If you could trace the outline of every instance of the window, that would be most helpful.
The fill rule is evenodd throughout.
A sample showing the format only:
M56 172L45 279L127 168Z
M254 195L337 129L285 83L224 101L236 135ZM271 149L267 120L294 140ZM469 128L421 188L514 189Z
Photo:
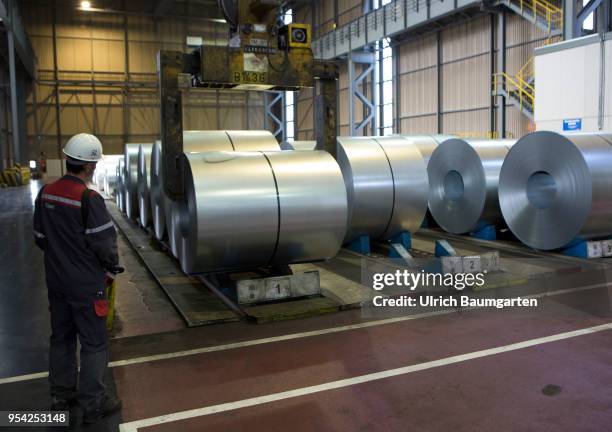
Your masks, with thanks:
M378 94L378 101L379 131L379 135L389 135L393 133L394 113L393 105L394 101L393 86L393 60L392 49L389 45L389 40L386 38L378 43L379 50L377 63L378 71L378 84L377 88Z
M594 14L592 11L583 22L583 29L592 31L594 28ZM589 0L583 0L582 3L583 7L587 5L589 2Z
M377 134L382 135L389 135L393 133L394 112L393 105L394 96L393 93L393 56L388 37L377 43L378 54L377 61L378 74L377 97L377 112L379 120L379 129ZM377 9L391 3L392 0L373 0L372 8Z
M295 95L293 91L286 91L285 94L284 106L285 122L285 137L286 141L294 141L295 135ZM286 25L292 23L293 17L292 9L288 9L283 16L283 21Z

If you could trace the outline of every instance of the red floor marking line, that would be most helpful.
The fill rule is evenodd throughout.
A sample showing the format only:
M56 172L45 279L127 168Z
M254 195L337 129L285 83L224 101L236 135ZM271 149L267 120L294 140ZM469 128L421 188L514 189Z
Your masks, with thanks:
M142 428L224 412L311 394L360 384L443 366L507 352L518 350L543 344L591 334L603 331L612 330L612 323L605 324L573 331L562 333L497 347L403 367L373 373L302 388L226 403L179 412L126 423L120 425L120 432L135 432Z

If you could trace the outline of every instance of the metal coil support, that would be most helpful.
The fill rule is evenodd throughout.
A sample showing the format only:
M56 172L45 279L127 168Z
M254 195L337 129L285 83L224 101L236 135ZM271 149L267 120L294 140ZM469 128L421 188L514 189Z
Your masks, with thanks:
M415 145L409 140L400 136L391 137L339 137L337 156L343 175L347 191L348 205L348 227L344 242L349 242L361 235L367 235L374 239L389 239L404 231L415 232L419 229L427 210L427 201L428 181L426 167L423 156Z
M141 144L139 149L138 164L138 191L139 217L140 225L145 228L151 225L152 220L150 202L150 183L151 159L153 144Z
M308 152L230 152L184 153L186 172L186 202L179 203L173 218L182 269L187 273L215 272L323 260L333 257L340 248L346 229L347 200L342 174L335 160L326 151Z
M517 141L508 154L502 166L499 182L499 196L501 211L510 230L525 244L535 249L550 250L562 248L577 240L612 236L612 156L612 134L594 133L569 134L565 135L553 132L538 131L527 135Z
M130 219L136 220L138 217L138 156L140 144L135 144L130 143L125 144L124 155L125 159L124 166L125 208L125 212Z
M499 225L503 220L499 206L498 191L499 174L505 157L515 141L511 140L467 141L457 138L451 138L439 144L432 154L428 164L429 188L429 209L436 223L445 231L456 234L462 234L474 231L480 223Z

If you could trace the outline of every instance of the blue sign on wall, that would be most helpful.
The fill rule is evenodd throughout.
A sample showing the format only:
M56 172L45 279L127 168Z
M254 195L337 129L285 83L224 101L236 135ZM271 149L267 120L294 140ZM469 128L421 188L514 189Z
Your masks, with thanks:
M574 131L581 130L582 122L580 118L576 118L578 119L564 119L563 122L563 131Z

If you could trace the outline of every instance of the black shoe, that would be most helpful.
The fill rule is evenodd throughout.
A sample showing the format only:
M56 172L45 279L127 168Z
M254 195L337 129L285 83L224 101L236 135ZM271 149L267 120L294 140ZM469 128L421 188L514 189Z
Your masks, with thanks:
M53 411L68 411L73 404L77 403L77 399L75 395L71 395L66 399L62 399L54 397L53 396L52 403L49 410Z
M115 397L106 396L103 403L101 407L94 411L88 412L84 412L83 419L84 424L91 424L101 420L101 419L121 410L122 406L121 400Z

